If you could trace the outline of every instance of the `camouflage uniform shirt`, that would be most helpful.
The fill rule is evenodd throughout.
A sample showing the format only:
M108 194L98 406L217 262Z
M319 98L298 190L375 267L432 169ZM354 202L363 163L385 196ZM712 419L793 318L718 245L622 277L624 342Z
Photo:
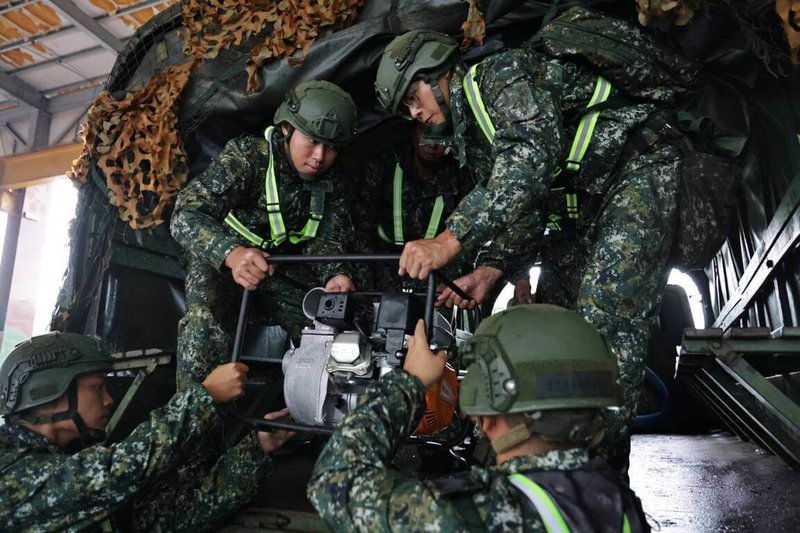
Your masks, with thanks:
M16 424L5 425L0 430L0 520L3 530L57 531L77 530L108 520L124 504L135 501L140 492L150 483L177 465L185 453L190 455L217 418L212 399L201 385L193 384L182 393L174 396L166 406L151 413L149 421L141 424L124 441L108 446L95 445L73 454L67 453L41 435ZM271 459L266 453L252 454L249 474L255 478L269 466ZM208 509L223 515L233 509Z
M387 466L396 448L415 428L425 408L425 391L420 381L404 372L394 372L384 377L368 391L362 404L341 423L321 453L309 483L308 496L319 513L334 530L345 531L465 531L469 526L451 499L443 496L435 483L407 477ZM542 454L514 457L498 466L485 469L475 467L464 475L471 487L470 496L487 531L546 531L538 515L523 510L524 497L507 479L510 474L552 470L578 470L589 462L588 454L579 448Z
M223 266L226 257L237 246L253 247L223 222L230 211L252 232L268 239L270 234L265 192L266 173L271 152L282 218L287 231L300 231L309 220L312 196L325 190L324 211L315 238L293 245L287 239L269 253L286 254L340 254L344 252L343 239L350 226L341 181L336 179L336 171L329 171L323 178L313 181L302 180L285 154L283 138L274 130L271 139L246 135L231 140L204 172L192 180L178 196L171 224L172 235L187 253L186 299L187 311L179 324L178 355L178 387L187 378L200 381L216 366L229 360L242 291L232 279L231 271ZM301 305L305 292L345 269L340 263L280 265L276 275L265 279L253 295L249 321L280 325L297 340L306 320ZM283 274L295 283L282 279Z
M407 142L396 147L393 153L373 158L367 161L363 168L349 184L348 197L352 203L351 212L356 230L348 242L348 248L358 253L379 254L400 253L403 246L388 242L380 237L378 228L382 227L389 240L394 238L393 220L394 196L394 182L397 165L402 169L403 175L401 199L403 242L424 238L433 213L436 200L441 196L443 203L440 221L433 234L437 236L444 228L446 219L456 208L461 200L474 185L467 175L459 170L457 162L450 157L446 157L437 164L429 164L431 175L427 179L420 177L412 144ZM423 285L407 278L398 278L396 263L371 264L355 265L358 287L384 290L409 286L425 289ZM471 262L466 255L457 264L447 269L447 274L454 278L467 273L471 270Z
M265 238L270 235L265 193L265 177L271 151L274 159L274 168L281 212L287 231L300 231L309 219L312 190L318 189L326 192L323 218L314 239L295 245L285 241L273 251L278 253L343 254L341 243L349 225L341 180L336 179L336 172L329 172L321 179L314 181L303 180L294 170L285 153L281 136L274 130L271 143L262 137L244 135L230 141L204 172L192 180L178 196L171 224L172 235L188 253L207 262L216 269L222 269L226 257L237 246L253 247L223 223L225 218L231 210L249 230ZM316 264L313 268L321 281L343 270L339 264Z
M552 59L530 50L512 50L493 55L477 64L476 80L483 101L496 130L493 144L487 140L467 102L463 87L464 70L455 68L450 83L450 108L453 126L453 142L460 160L472 174L477 186L447 220L447 227L467 250L476 250L487 241L495 241L484 262L505 270L519 270L518 262L530 258L532 249L538 248L544 232L546 216L553 205L560 205L563 192L550 192L557 172L562 166L580 120L595 89L597 75L577 65ZM591 195L602 195L632 129L644 121L655 107L650 104L637 104L602 112L595 128L592 140L579 172L560 179L569 189Z

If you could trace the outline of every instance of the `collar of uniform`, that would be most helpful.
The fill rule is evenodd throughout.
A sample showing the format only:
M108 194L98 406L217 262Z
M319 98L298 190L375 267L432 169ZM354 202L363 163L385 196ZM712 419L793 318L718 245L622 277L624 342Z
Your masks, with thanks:
M5 424L0 429L0 446L6 450L28 448L45 450L49 453L67 453L42 435L31 430L24 426L16 424Z
M532 471L567 470L574 470L586 465L590 460L589 455L587 450L583 448L571 448L564 450L554 450L543 454L529 455L514 457L504 462L496 467L498 471L506 475L517 473L524 473Z
M466 119L465 110L466 100L463 88L463 78L466 72L460 65L453 68L449 86L450 98L450 110L453 133L453 139L456 155L460 168L466 164Z

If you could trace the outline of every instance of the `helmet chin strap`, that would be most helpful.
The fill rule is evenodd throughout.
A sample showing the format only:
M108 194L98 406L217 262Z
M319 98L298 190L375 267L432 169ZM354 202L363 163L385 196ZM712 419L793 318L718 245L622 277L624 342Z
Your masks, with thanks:
M435 136L442 136L450 129L451 123L451 114L449 106L446 102L443 93L439 84L439 78L441 74L437 75L432 75L427 78L426 81L429 85L441 112L444 117L444 121L437 125L431 126L428 128L431 134Z
M37 415L32 413L20 414L18 418L27 422L33 425L37 425L53 423L63 420L71 419L74 423L78 431L78 438L67 446L69 449L78 450L85 448L93 444L104 441L106 437L105 431L89 427L78 412L77 380L74 380L70 385L67 392L68 402L68 406L67 410L49 415Z

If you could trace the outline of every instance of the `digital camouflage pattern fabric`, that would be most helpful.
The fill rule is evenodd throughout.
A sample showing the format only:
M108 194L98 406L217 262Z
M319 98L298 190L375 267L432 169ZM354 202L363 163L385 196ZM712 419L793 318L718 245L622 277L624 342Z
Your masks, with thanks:
M397 145L391 153L369 159L348 184L348 194L355 231L347 241L347 247L355 253L372 254L383 254L400 253L403 247L387 242L379 236L378 227L382 227L389 238L393 238L393 192L394 176L398 162L403 170L402 213L403 238L405 242L423 238L429 225L437 197L441 196L443 200L441 219L434 235L443 231L446 220L473 185L467 175L459 170L457 162L447 155L439 163L427 163L431 176L425 179L420 175L412 144L406 141ZM365 289L388 290L406 288L425 290L424 282L397 277L397 263L362 263L353 265L356 285ZM445 268L445 274L452 279L472 271L472 260L465 254L458 262Z
M203 442L204 449L195 450L189 458L168 474L149 484L142 494L131 501L116 516L125 518L127 529L137 531L193 532L210 530L225 523L230 516L251 500L257 491L260 480L272 473L272 462L267 454L260 448L256 434L251 431L237 444L229 449L223 446L213 447Z
M324 448L314 469L308 488L308 496L319 513L333 529L349 531L467 531L476 529L465 514L463 505L456 501L457 494L449 494L442 483L408 477L392 469L389 464L394 452L416 426L425 406L424 389L420 381L404 372L394 372L385 376L371 387L361 405L342 422ZM467 495L483 526L477 529L495 532L514 531L544 532L545 528L520 491L509 482L508 476L515 473L534 475L538 472L582 470L590 463L588 453L582 449L573 449L516 457L489 468L474 467L456 480L450 478L445 484L456 482L467 489L460 496Z
M147 488L157 487L154 483L165 478L187 458L196 454L204 437L219 418L211 398L200 384L190 384L182 394L175 395L166 406L151 413L149 421L141 424L124 441L108 446L96 445L71 454L57 447L44 437L18 425L0 426L0 492L2 500L0 520L6 530L50 531L77 530L109 520L119 520L121 526L146 529L169 523L169 531L186 530L218 515L222 520L250 495L255 482L271 464L270 455L255 452L254 439L248 440L220 460L214 470L190 486L170 485L166 492L155 493ZM160 516L156 522L144 523L145 516L121 515L127 506L146 508L145 501L161 501ZM178 514L180 509L192 512ZM154 516L152 507L149 516Z
M657 106L646 102L602 110L586 155L578 172L555 175L563 164L578 123L593 92L597 76L581 66L547 57L532 50L514 50L490 56L477 66L477 83L496 131L493 145L487 141L468 105L462 88L463 70L455 69L450 87L455 146L460 157L480 185L468 195L446 224L468 251L492 239L483 261L506 271L513 281L524 275L543 246L545 224L548 214L564 214L564 190L579 194L579 217L574 230L559 237L562 245L544 248L558 267L544 269L540 281L546 287L549 275L571 277L558 291L537 295L537 301L576 309L608 337L618 357L626 402L618 417L610 419L607 442L627 442L627 425L631 422L643 377L649 334L660 305L675 228L680 151L670 145L655 141L641 149L633 149L627 141L633 132L639 130ZM612 464L627 464L627 453L624 458L608 459ZM575 264L572 256L583 250L585 259Z
M286 157L280 136L274 133L271 145L263 138L248 135L231 140L205 171L192 180L179 195L171 226L172 234L186 252L188 265L186 283L187 312L179 324L178 363L179 385L185 377L200 381L214 366L229 360L232 336L238 316L241 291L223 265L226 257L236 246L251 246L222 222L230 211L251 231L266 237L270 235L265 196L265 176L270 150L272 150L281 211L287 230L296 231L302 228L309 218L312 189L319 188L325 191L324 214L315 238L296 245L285 242L269 252L277 254L341 254L344 250L342 242L351 225L344 201L342 184L331 171L324 179L311 182L299 177ZM255 293L251 318L281 325L297 338L305 318L302 314L301 303L306 290L322 284L330 277L346 270L342 264L316 264L279 267L278 272L292 279L293 283L279 276L266 279Z

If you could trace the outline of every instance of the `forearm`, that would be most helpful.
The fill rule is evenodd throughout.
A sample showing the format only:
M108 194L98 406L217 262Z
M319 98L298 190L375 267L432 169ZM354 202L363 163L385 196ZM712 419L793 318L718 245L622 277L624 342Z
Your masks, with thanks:
M226 258L234 248L241 245L241 241L230 233L219 221L207 214L197 211L184 210L176 208L172 218L170 229L173 237L183 249L197 259L205 261L218 270L222 269Z
M386 505L398 491L414 491L408 487L415 483L421 499L428 493L419 482L404 479L387 464L395 449L410 433L417 423L425 404L423 386L417 379L404 372L396 372L388 375L372 386L363 403L341 423L321 453L309 483L308 494L313 504L327 522L345 530L372 530L384 528L393 523L389 515L391 506Z
M255 433L250 433L234 447L225 452L211 468L204 468L199 473L194 472L170 494L160 494L146 502L145 506L133 508L135 513L145 517L155 517L155 522L136 524L134 529L167 531L178 529L185 531L193 530L204 531L224 524L230 515L249 502L256 493L261 480L272 473L273 462L271 456L263 451L260 447ZM183 505L174 505L174 502L187 502Z

